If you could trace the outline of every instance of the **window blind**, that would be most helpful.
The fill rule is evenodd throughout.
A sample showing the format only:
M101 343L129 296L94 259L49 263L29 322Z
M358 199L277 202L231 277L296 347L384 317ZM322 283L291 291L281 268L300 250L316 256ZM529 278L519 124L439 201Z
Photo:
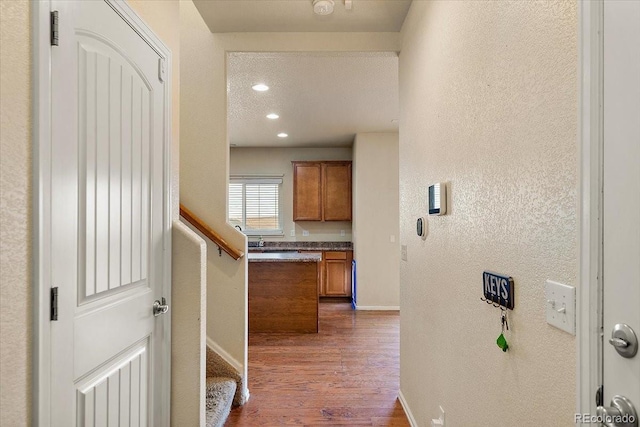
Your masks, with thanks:
M229 186L229 221L232 225L241 227L243 232L254 235L265 234L282 234L282 225L280 207L279 192L282 182L282 178L231 178Z

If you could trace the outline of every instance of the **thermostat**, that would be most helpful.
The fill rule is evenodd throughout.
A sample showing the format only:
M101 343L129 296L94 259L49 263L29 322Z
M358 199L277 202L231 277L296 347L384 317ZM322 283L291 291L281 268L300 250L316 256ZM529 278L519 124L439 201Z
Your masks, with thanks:
M426 236L426 228L427 226L426 219L422 217L421 217L417 219L416 226L416 234L424 239Z
M446 183L437 183L430 186L428 190L428 208L429 215L442 215L446 214Z

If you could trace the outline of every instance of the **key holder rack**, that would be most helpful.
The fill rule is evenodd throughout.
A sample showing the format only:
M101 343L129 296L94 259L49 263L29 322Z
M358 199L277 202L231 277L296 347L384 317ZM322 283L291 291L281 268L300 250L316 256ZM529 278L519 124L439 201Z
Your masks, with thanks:
M486 271L483 274L483 296L479 299L496 308L501 308L513 310L514 306L514 281L512 277L498 274Z
M507 352L509 345L504 334L509 330L508 318L507 317L508 310L513 310L514 306L514 282L512 277L485 271L483 274L483 296L480 300L500 310L501 332L496 341L497 346L504 352Z
M509 310L513 310L514 302L514 288L513 277L500 274L493 273L489 271L482 272L482 292L484 296L480 297L480 301L484 301L488 304L500 309L500 334L495 344L505 353L509 350L509 345L504 334L509 330L509 322L507 318L507 314Z

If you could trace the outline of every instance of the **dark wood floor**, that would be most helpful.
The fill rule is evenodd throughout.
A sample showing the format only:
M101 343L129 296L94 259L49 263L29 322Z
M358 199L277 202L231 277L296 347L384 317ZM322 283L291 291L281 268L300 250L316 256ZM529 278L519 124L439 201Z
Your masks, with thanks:
M397 312L382 312L352 311L349 303L320 303L320 332L316 334L249 334L249 388L251 395L248 404L232 410L225 426L281 426L285 425L306 426L410 426L397 398L399 387L399 316Z

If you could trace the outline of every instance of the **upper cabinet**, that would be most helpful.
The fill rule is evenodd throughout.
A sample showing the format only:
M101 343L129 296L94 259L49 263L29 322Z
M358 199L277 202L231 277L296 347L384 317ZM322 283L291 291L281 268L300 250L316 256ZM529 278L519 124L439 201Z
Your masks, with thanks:
M320 162L294 161L293 166L294 174L293 221L352 221L352 176L351 167L352 161L328 161Z
M323 220L328 221L352 221L352 162L326 162L322 164L323 194Z
M294 175L293 196L293 221L299 220L322 221L322 163L318 162L293 162Z

